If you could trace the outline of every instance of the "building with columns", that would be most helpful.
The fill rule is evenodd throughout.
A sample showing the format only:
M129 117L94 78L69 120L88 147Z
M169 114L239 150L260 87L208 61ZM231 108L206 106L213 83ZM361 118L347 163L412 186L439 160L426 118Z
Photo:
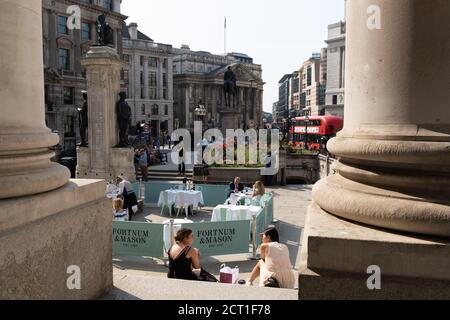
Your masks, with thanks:
M171 133L173 129L173 60L174 56L172 46L167 44L156 43L149 37L139 31L137 23L130 23L127 27L124 23L123 30L123 60L127 63L122 73L123 89L127 92L128 102L132 110L132 120L135 125L138 122L145 122L151 124L152 136L159 136L165 132Z
M175 55L173 64L174 80L174 108L175 128L193 129L194 121L202 119L205 128L227 129L223 122L223 115L226 110L224 94L224 73L229 65L237 77L237 91L235 111L239 112L237 121L239 128L261 128L263 124L263 90L262 69L261 65L254 64L252 59L246 55L237 53L231 53L224 56L202 51L193 51L187 45L179 49L174 49ZM195 114L195 110L201 103L206 109L206 115L201 119Z
M328 44L327 52L328 56L327 69L327 80L325 113L328 115L333 115L343 117L344 115L345 91L345 60L346 22L339 22L328 26L328 38L325 42Z
M105 14L107 22L114 31L114 46L120 55L122 51L122 24L127 17L120 13L121 0L42 0L43 18L43 41L45 88L45 116L47 126L60 137L60 145L61 151L75 150L76 144L79 139L79 118L77 108L83 106L82 91L86 89L86 81L83 67L80 62L87 52L90 46L97 42L97 29L96 22L99 15ZM81 10L81 29L70 30L66 24L71 14L67 12L67 7L77 4Z

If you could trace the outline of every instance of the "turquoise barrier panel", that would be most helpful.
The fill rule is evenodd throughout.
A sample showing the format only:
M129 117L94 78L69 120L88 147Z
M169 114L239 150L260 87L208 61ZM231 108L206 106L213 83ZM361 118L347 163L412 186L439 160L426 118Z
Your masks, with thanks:
M232 221L230 222L217 222L207 223L185 224L184 223L183 228L187 228L193 230L194 234L194 240L193 247L200 249L201 256L213 256L244 253L249 253L249 245L250 225L248 221Z
M160 181L152 181L150 182L146 182L145 185L145 204L157 204L158 202L161 191L169 190L181 185L183 184L181 183L173 183Z
M263 209L261 209L256 218L256 232L254 236L256 237L256 247L259 247L261 243L262 237L259 235L266 229L265 220L265 210Z
M141 256L156 257L163 257L163 249L164 245L163 238L163 224L140 223L117 221L113 221L112 226L113 230L112 234L113 242L113 255Z
M139 182L135 182L133 183L132 184L132 189L136 196L138 197L139 195Z
M199 184L195 184L196 190L201 190L203 194L204 201L204 205L208 207L215 207L218 205L224 204L228 197L230 191L229 186L225 185L213 185Z

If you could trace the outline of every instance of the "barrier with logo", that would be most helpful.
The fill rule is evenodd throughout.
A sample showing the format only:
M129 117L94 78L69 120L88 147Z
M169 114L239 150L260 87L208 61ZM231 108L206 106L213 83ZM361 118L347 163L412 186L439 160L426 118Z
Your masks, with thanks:
M273 219L273 196L268 194L265 201L263 201L264 207L254 216L252 221L247 220L220 222L207 222L188 224L183 224L183 227L193 230L194 234L194 242L193 246L199 249L203 256L215 256L248 253L253 252L253 255L256 259L256 250L261 243L260 233L264 231L267 226L271 224ZM164 257L164 225L156 223L143 223L133 222L113 221L112 227L113 247L113 255L118 256L122 255L129 256L141 256L159 258ZM156 188L148 189L154 192L166 190L169 184L159 184ZM207 189L211 192L225 191L224 186L221 188L202 189L203 194ZM211 201L219 201L219 195L218 197Z

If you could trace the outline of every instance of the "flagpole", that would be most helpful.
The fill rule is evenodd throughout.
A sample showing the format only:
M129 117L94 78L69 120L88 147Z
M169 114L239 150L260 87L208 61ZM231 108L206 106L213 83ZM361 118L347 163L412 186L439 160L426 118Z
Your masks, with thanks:
M224 22L224 53L226 56L227 52L226 48L227 36L226 32L227 26L227 22L226 17L225 15Z

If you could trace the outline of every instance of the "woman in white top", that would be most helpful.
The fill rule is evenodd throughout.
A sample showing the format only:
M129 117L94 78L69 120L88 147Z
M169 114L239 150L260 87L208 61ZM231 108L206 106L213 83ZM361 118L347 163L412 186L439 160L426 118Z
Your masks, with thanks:
M252 285L256 278L260 278L259 285L263 287L270 286L271 280L276 279L280 288L294 289L295 281L295 276L292 269L289 256L289 252L287 246L279 243L279 238L278 231L274 228L267 228L262 234L261 256L261 259L253 270L249 280L247 281L247 285Z
M123 208L123 200L120 198L118 198L113 200L113 214L114 220L119 221L129 221L129 219L128 210L124 209Z
M256 181L253 187L252 201L252 205L259 206L260 206L262 197L265 195L265 189L264 184L260 181Z

